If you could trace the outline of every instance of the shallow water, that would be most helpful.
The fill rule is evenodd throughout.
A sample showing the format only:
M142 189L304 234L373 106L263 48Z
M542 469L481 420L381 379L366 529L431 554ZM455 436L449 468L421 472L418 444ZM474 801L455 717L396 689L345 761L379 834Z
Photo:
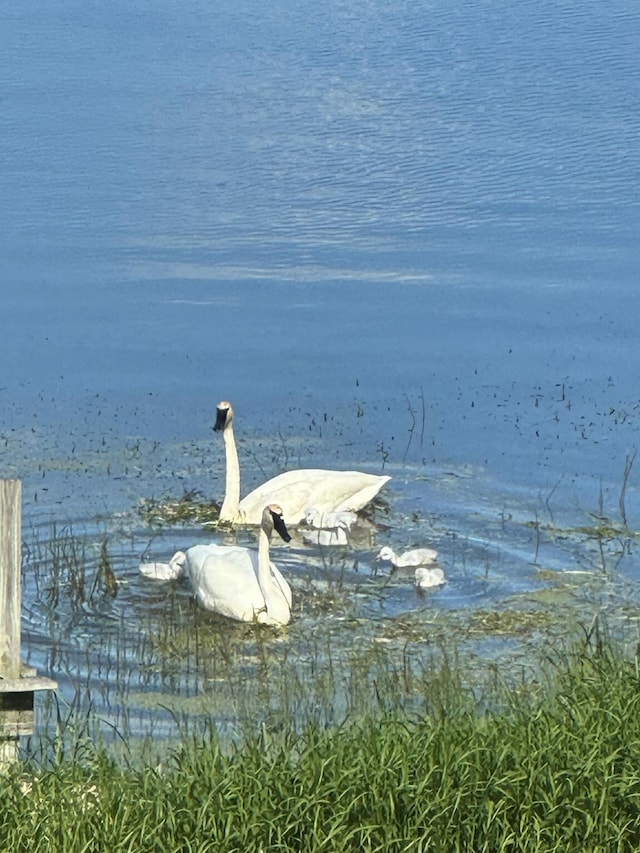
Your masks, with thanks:
M195 528L152 531L137 513L141 500L198 491L210 500L223 497L223 454L211 427L217 400L229 398L235 406L245 489L290 466L356 467L393 476L382 507L348 550L328 554L296 541L276 554L299 600L290 645L301 650L318 625L317 603L324 600L338 647L353 644L352 618L369 640L409 613L427 628L438 614L492 608L555 585L544 572L589 571L596 582L583 614L634 602L638 568L633 536L640 510L635 467L621 501L625 470L638 444L638 396L635 378L638 252L638 8L629 0L603 4L410 2L230 4L136 2L126 4L68 3L58 11L27 1L10 13L0 35L2 65L0 244L3 260L3 353L0 371L0 475L24 480L24 643L28 660L60 680L65 700L107 709L125 702L123 682L185 696L197 695L205 678L200 663L155 649L143 667L145 636L169 631L175 614L198 636L236 638L239 661L254 637L194 613L187 587L152 588L137 574L137 563L220 534ZM91 571L105 540L120 585L117 596L76 603L66 575L54 605L51 546L62 531L86 543ZM382 544L437 547L448 580L445 588L420 596L408 578L389 577L373 559ZM624 510L629 529L594 535L603 517L620 524Z

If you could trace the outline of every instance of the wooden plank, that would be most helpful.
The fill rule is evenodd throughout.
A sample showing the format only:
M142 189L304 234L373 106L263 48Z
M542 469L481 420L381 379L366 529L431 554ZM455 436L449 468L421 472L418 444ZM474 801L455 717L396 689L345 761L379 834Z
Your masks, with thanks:
M10 738L15 738L32 735L35 729L34 711L18 711L12 716L5 714L0 714L0 744L3 739ZM17 755L10 760L14 761L17 760Z
M57 682L45 677L38 677L36 669L21 662L21 570L22 566L21 543L21 507L22 489L20 480L0 480L0 769L17 760L19 737L33 733L35 720L35 691L57 689Z
M20 657L21 627L21 499L22 495L21 482L17 480L0 480L0 674L10 678L19 678L21 664Z
M58 687L57 682L44 676L31 676L33 677L15 678L4 678L0 677L0 694L30 692L41 690L54 690Z

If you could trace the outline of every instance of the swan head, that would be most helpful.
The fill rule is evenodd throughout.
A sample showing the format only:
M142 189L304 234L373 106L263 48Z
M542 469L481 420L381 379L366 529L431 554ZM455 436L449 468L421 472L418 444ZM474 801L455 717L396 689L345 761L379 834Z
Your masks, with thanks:
M263 510L262 527L269 537L274 529L285 542L288 542L292 539L286 527L282 508L276 504L270 504Z
M172 570L181 570L184 566L187 560L187 556L185 552L181 551L177 551L170 560L169 565Z
M169 563L157 562L143 563L139 565L139 569L140 573L147 577L157 580L172 580L178 578L182 574L187 558L185 552L179 551L174 554Z
M222 431L229 426L230 426L233 420L233 409L229 401L221 401L216 408L216 420L213 429L216 431Z
M313 527L320 527L320 513L318 509L314 507L307 507L305 514L305 522L308 526Z
M377 555L377 559L385 561L392 561L396 556L393 550L389 546L384 546Z

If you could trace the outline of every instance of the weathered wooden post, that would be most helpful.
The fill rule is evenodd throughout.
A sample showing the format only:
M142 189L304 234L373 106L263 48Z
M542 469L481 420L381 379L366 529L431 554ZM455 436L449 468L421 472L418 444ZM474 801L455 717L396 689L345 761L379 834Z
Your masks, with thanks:
M17 759L19 736L34 733L34 695L36 690L49 690L57 688L57 683L49 678L37 676L36 670L23 664L21 657L21 482L17 480L0 480L0 767Z

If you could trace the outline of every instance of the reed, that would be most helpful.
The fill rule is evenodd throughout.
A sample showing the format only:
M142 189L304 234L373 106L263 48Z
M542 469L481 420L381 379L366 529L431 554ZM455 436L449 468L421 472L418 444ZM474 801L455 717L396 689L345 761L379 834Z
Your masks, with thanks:
M31 760L0 780L0 849L91 851L314 851L478 851L636 851L640 846L640 674L637 658L627 658L596 624L579 644L565 650L548 651L540 662L538 683L525 690L497 683L481 695L463 688L459 662L450 657L423 687L428 698L428 712L416 714L394 703L395 679L377 685L379 711L361 716L347 715L337 727L311 719L301 729L282 720L273 728L266 720L231 748L222 743L212 722L186 733L167 761L155 767L116 762L105 750L85 742L83 749L69 748L45 766Z
M93 538L76 534L71 526L59 526L53 522L48 537L43 541L35 536L26 552L25 571L34 590L34 595L52 612L60 606L76 610L86 605L96 606L103 598L114 598L118 590L118 581L115 574L106 534L95 534Z

